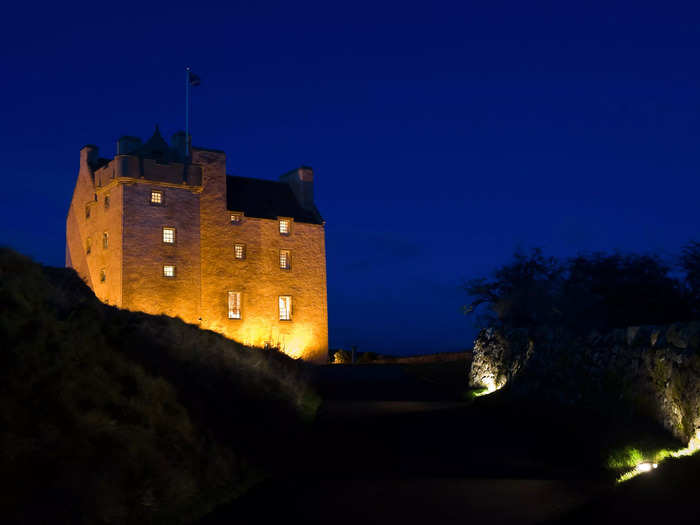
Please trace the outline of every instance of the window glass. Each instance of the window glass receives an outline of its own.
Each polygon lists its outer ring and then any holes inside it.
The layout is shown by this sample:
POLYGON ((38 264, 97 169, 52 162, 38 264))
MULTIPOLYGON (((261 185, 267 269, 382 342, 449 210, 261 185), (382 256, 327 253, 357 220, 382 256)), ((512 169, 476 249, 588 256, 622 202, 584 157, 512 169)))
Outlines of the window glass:
POLYGON ((240 224, 242 221, 242 214, 240 213, 232 213, 230 217, 231 223, 234 224, 240 224))
POLYGON ((279 296, 279 320, 291 320, 292 306, 292 296, 279 296))
POLYGON ((286 219, 281 219, 279 222, 279 228, 280 234, 287 235, 290 233, 290 221, 286 219))
POLYGON ((175 277, 175 266, 173 265, 164 265, 163 268, 163 276, 166 277, 175 277))
POLYGON ((163 200, 163 195, 161 191, 154 191, 156 190, 152 191, 151 192, 150 200, 151 204, 162 204, 163 200))
POLYGON ((175 240, 175 228, 169 227, 163 227, 163 242, 169 244, 174 244, 175 240))
POLYGON ((236 243, 234 246, 234 250, 235 258, 240 260, 246 258, 246 248, 245 244, 236 243))
POLYGON ((109 245, 109 236, 108 232, 104 232, 103 234, 102 241, 103 249, 107 249, 109 245))
POLYGON ((291 254, 289 250, 280 250, 279 255, 279 264, 281 269, 287 270, 291 269, 291 254))

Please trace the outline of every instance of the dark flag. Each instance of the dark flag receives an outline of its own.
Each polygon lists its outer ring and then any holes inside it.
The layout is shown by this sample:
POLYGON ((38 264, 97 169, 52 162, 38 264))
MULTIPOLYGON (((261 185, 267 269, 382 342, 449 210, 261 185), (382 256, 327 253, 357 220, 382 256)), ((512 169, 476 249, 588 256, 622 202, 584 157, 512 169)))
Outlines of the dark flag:
POLYGON ((189 82, 191 86, 199 86, 200 84, 200 77, 195 74, 190 72, 189 75, 189 82))

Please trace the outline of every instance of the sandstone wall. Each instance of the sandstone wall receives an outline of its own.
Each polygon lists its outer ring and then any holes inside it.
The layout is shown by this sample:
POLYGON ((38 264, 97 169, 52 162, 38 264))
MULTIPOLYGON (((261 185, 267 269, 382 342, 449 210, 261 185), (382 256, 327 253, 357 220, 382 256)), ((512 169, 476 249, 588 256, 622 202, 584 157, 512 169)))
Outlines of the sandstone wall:
POLYGON ((124 191, 124 252, 123 256, 124 296, 123 307, 153 314, 163 314, 180 318, 189 323, 198 323, 200 314, 200 295, 201 279, 199 229, 199 188, 193 187, 148 183, 133 183, 123 185, 124 191), (175 244, 163 243, 162 231, 164 226, 175 228, 175 244), (162 205, 151 205, 150 198, 152 190, 162 191, 163 201, 162 205), (163 265, 175 265, 175 277, 164 277, 163 265))
POLYGON ((226 189, 225 158, 222 153, 194 150, 192 159, 203 166, 203 190, 201 198, 202 310, 202 327, 214 330, 243 343, 260 346, 278 346, 289 355, 317 362, 327 362, 328 341, 326 289, 325 232, 322 225, 292 222, 291 235, 285 236, 280 234, 277 220, 243 217, 241 224, 232 224, 226 205, 226 189), (228 319, 228 290, 241 292, 242 319, 228 319), (280 321, 278 310, 279 295, 292 295, 292 321, 280 321), (291 271, 279 268, 279 253, 281 249, 291 250, 291 271), (237 261, 234 256, 235 243, 246 244, 246 259, 237 261))
POLYGON ((92 289, 99 299, 109 304, 122 306, 122 210, 123 194, 122 187, 112 180, 105 180, 105 185, 96 185, 87 163, 87 152, 82 150, 79 174, 67 219, 66 238, 66 262, 68 266, 73 267, 92 289), (106 232, 108 236, 107 249, 103 245, 103 236, 106 232), (90 216, 86 217, 86 208, 90 208, 90 216), (108 196, 110 205, 105 206, 105 200, 108 196), (104 270, 105 280, 100 279, 104 270), (88 253, 88 243, 90 243, 90 253, 88 253))
POLYGON ((473 387, 499 388, 506 385, 516 395, 538 395, 565 403, 597 403, 621 399, 649 409, 665 427, 685 442, 697 438, 700 427, 700 322, 662 326, 631 327, 605 334, 593 333, 587 337, 575 338, 557 330, 540 330, 536 331, 516 330, 501 332, 491 329, 481 331, 475 342, 469 380, 473 387))

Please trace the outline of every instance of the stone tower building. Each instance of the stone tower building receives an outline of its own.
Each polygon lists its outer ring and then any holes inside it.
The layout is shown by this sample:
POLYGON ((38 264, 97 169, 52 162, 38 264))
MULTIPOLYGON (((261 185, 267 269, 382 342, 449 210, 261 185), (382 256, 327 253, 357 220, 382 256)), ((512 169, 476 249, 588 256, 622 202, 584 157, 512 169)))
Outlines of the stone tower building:
POLYGON ((326 361, 328 344, 324 223, 313 201, 313 171, 307 167, 298 168, 273 181, 226 175, 224 152, 193 147, 189 159, 185 155, 185 133, 175 133, 170 146, 157 130, 145 144, 138 137, 120 137, 114 159, 98 158, 98 147, 87 145, 81 150, 79 172, 67 218, 66 231, 66 266, 74 268, 102 301, 121 308, 177 317, 249 345, 278 347, 291 356, 317 362, 326 361))

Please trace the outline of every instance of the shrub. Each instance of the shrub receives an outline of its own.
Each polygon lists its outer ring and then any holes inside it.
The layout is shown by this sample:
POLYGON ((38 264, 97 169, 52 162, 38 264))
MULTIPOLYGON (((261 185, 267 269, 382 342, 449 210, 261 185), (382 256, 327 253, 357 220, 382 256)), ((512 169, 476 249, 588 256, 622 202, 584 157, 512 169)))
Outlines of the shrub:
POLYGON ((700 242, 694 241, 689 243, 683 248, 679 261, 681 269, 684 273, 686 289, 691 301, 693 313, 697 317, 700 313, 700 242))
POLYGON ((345 350, 339 349, 333 354, 333 358, 332 363, 335 364, 350 364, 352 361, 352 357, 350 352, 345 350))
POLYGON ((379 353, 373 352, 361 352, 357 360, 358 363, 370 363, 379 359, 380 357, 379 353))
POLYGON ((220 502, 237 495, 261 477, 251 460, 265 455, 274 437, 283 431, 292 432, 299 415, 312 416, 319 401, 304 379, 303 366, 278 352, 249 348, 173 318, 123 311, 101 304, 73 270, 44 268, 7 249, 0 249, 0 432, 0 472, 6 481, 0 500, 3 522, 112 523, 190 522, 220 502))

